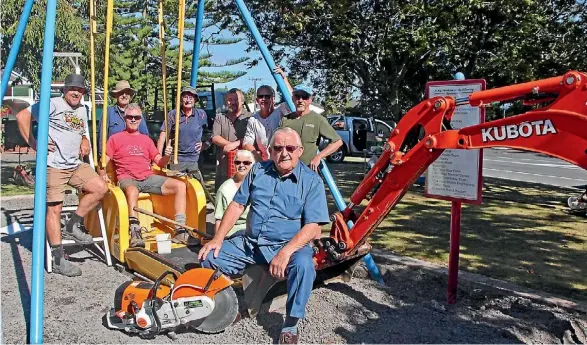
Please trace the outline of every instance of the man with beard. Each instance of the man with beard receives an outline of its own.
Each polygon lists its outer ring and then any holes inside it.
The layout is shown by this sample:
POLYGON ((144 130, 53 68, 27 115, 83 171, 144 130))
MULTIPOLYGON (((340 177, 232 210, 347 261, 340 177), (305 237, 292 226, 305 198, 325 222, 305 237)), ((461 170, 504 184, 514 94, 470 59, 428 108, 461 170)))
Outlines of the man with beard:
MULTIPOLYGON (((71 74, 66 77, 63 89, 63 97, 50 98, 49 125, 49 138, 47 164, 47 202, 46 225, 47 238, 51 248, 53 263, 53 272, 67 276, 78 276, 82 274, 81 269, 70 262, 65 256, 61 237, 73 240, 79 244, 86 245, 93 243, 93 238, 83 227, 83 218, 95 207, 108 191, 107 185, 98 175, 90 165, 81 161, 80 156, 87 156, 90 152, 90 145, 86 133, 88 110, 81 102, 82 98, 87 91, 82 75, 71 74), (71 218, 67 223, 62 233, 61 226, 61 216, 66 184, 82 190, 84 194, 71 218)), ((20 133, 32 149, 37 150, 37 142, 31 131, 33 119, 39 121, 39 102, 18 113, 16 117, 20 133)))
MULTIPOLYGON (((108 120, 106 137, 107 139, 111 136, 125 130, 125 122, 124 113, 127 106, 137 91, 131 87, 128 81, 122 80, 117 82, 115 88, 110 91, 110 96, 116 99, 116 104, 112 105, 107 108, 107 114, 108 120)), ((102 151, 102 117, 99 122, 97 130, 98 135, 97 139, 98 143, 98 154, 100 155, 102 151)), ((148 129, 145 121, 141 121, 139 132, 143 134, 149 135, 148 129)))
POLYGON ((310 106, 312 102, 312 89, 305 85, 297 85, 293 91, 293 100, 296 107, 296 111, 282 118, 280 127, 289 127, 295 130, 300 135, 304 151, 300 159, 305 164, 309 166, 312 170, 317 171, 320 161, 324 158, 337 151, 342 145, 342 141, 340 137, 324 117, 310 110, 310 106), (322 151, 318 153, 318 146, 322 137, 330 140, 330 142, 322 151))
MULTIPOLYGON (((207 123, 207 116, 204 110, 195 108, 195 105, 198 100, 198 96, 195 88, 188 86, 182 89, 181 94, 181 103, 179 127, 178 140, 178 164, 172 164, 171 169, 187 174, 203 183, 203 179, 199 169, 198 163, 200 152, 208 147, 202 145, 201 139, 203 132, 203 128, 207 123)), ((162 155, 166 139, 168 128, 169 138, 172 146, 175 146, 174 140, 175 136, 176 122, 176 109, 169 111, 167 123, 163 125, 157 143, 157 149, 162 155)))
POLYGON ((250 115, 245 115, 243 111, 243 93, 238 89, 231 89, 226 95, 226 103, 227 111, 226 115, 218 114, 214 121, 212 133, 212 143, 217 146, 216 155, 217 162, 215 180, 215 191, 219 188, 222 183, 228 179, 228 152, 238 149, 242 145, 242 141, 245 135, 250 115))

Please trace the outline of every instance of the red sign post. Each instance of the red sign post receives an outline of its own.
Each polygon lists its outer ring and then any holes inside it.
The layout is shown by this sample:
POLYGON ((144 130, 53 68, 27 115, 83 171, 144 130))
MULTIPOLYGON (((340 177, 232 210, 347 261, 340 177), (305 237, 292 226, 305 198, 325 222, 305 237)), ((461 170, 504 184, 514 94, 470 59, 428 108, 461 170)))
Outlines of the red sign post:
MULTIPOLYGON (((460 245, 461 203, 482 204, 482 150, 445 150, 441 156, 427 169, 425 195, 428 197, 452 201, 451 214, 448 283, 448 289, 447 300, 449 304, 455 304, 458 284, 458 272, 460 245)), ((451 96, 455 98, 461 98, 468 97, 471 93, 486 89, 486 82, 482 79, 437 81, 426 83, 426 98, 438 96, 451 96)), ((479 124, 485 121, 485 109, 464 105, 457 108, 450 123, 454 130, 479 124)))

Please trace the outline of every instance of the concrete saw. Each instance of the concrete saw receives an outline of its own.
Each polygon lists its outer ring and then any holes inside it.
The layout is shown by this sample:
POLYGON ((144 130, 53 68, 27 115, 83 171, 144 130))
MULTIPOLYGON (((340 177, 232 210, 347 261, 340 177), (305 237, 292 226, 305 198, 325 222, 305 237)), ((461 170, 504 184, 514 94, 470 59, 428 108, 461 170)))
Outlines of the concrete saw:
POLYGON ((236 320, 238 313, 238 302, 236 294, 232 287, 232 281, 219 271, 203 268, 197 268, 187 271, 178 277, 172 271, 168 271, 163 274, 154 282, 137 281, 130 281, 121 285, 115 292, 114 306, 106 316, 107 324, 109 328, 136 334, 144 338, 153 338, 157 335, 165 332, 173 337, 177 328, 181 326, 186 326, 208 334, 222 332, 236 320), (175 281, 171 288, 160 283, 170 275, 174 275, 175 281))

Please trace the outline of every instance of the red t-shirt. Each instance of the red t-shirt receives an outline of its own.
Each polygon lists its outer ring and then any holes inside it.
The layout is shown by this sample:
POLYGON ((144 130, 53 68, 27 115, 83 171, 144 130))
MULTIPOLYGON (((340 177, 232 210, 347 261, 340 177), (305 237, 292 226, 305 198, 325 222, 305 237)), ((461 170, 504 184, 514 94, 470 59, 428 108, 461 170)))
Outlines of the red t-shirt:
POLYGON ((126 131, 112 135, 107 142, 107 149, 106 153, 115 164, 117 180, 121 180, 127 178, 132 178, 136 180, 144 180, 154 174, 151 168, 151 163, 159 153, 156 147, 150 137, 144 134, 131 134, 126 131))

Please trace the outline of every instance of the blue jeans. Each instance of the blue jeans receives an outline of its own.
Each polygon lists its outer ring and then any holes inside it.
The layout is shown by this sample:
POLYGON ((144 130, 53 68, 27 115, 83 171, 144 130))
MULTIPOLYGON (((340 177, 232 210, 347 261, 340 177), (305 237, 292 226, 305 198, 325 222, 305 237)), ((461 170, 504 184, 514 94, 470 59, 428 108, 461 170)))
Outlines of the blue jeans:
MULTIPOLYGON (((287 292, 286 315, 298 318, 303 318, 305 314, 305 308, 311 293, 316 274, 313 259, 313 252, 310 246, 306 245, 298 250, 291 256, 290 261, 286 269, 287 285, 287 292)), ((256 244, 249 241, 245 235, 238 235, 224 241, 220 252, 217 258, 214 258, 212 250, 205 259, 201 263, 201 267, 214 269, 218 268, 224 273, 228 275, 242 274, 248 265, 259 264, 269 264, 270 262, 261 253, 256 244)))

